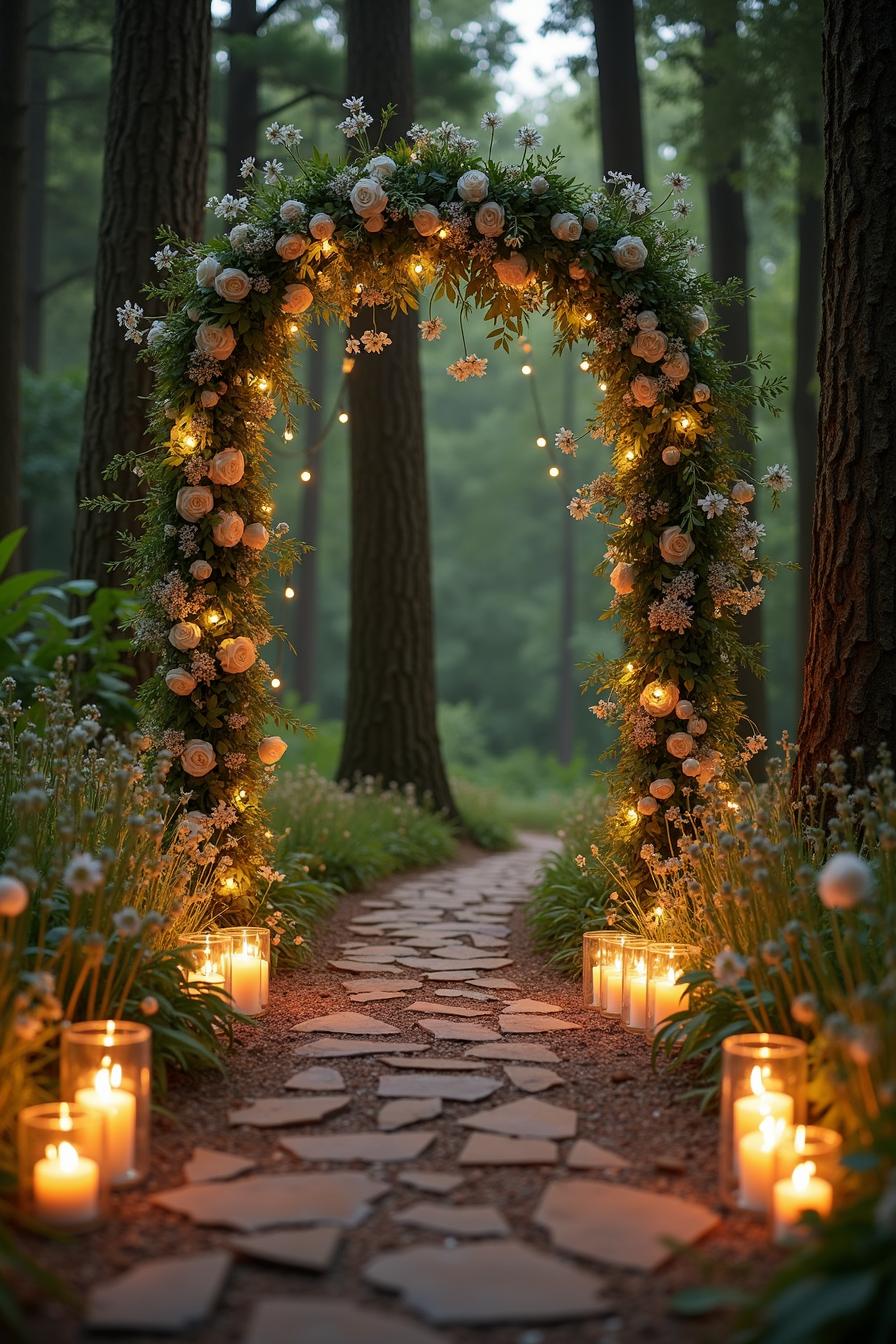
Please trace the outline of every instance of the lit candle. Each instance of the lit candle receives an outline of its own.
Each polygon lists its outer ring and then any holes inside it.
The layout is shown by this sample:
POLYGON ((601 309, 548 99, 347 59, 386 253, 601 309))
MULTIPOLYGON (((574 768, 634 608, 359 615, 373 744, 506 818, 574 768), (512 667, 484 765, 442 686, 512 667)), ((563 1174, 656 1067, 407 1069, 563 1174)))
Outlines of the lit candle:
POLYGON ((636 963, 627 979, 627 984, 629 992, 629 1002, 628 1025, 633 1028, 644 1029, 646 1025, 647 999, 647 980, 645 959, 641 957, 636 963))
POLYGON ((99 1168, 96 1161, 79 1155, 76 1148, 68 1141, 61 1141, 58 1146, 50 1143, 45 1149, 45 1156, 37 1161, 33 1169, 33 1190, 35 1215, 47 1223, 59 1227, 71 1227, 90 1223, 99 1216, 99 1168))
POLYGON ((612 966, 605 967, 603 971, 603 981, 604 1009, 608 1015, 620 1015, 622 1003, 622 964, 621 957, 617 956, 612 966))
POLYGON ((207 954, 205 961, 200 969, 188 971, 188 982, 212 985, 223 986, 225 982, 224 975, 215 971, 213 962, 207 954))
POLYGON ((87 1109, 98 1112, 102 1115, 104 1124, 104 1161, 109 1182, 113 1184, 131 1178, 135 1163, 136 1099, 134 1094, 121 1087, 122 1073, 120 1064, 112 1065, 110 1056, 104 1056, 94 1078, 94 1087, 76 1090, 75 1101, 87 1109))
POLYGON ((258 1015, 262 1009, 262 980, 261 969, 262 961, 258 954, 258 948, 244 936, 241 949, 232 952, 232 999, 237 1010, 247 1015, 258 1015))
POLYGON ((762 1121, 758 1130, 746 1133, 740 1140, 738 1153, 739 1163, 739 1202, 742 1207, 759 1212, 768 1212, 771 1208, 776 1172, 777 1150, 786 1129, 785 1121, 767 1116, 762 1121))
POLYGON ((815 1210, 823 1219, 831 1212, 833 1189, 831 1183, 815 1175, 816 1167, 812 1161, 797 1164, 790 1177, 775 1182, 773 1189, 773 1235, 776 1243, 785 1244, 798 1239, 797 1225, 803 1212, 815 1210))
POLYGON ((751 1095, 738 1098, 733 1105, 734 1131, 734 1151, 739 1154, 740 1141, 745 1134, 758 1130, 766 1117, 783 1120, 786 1126, 793 1123, 793 1097, 786 1092, 766 1090, 763 1066, 755 1065, 750 1074, 751 1095))
POLYGON ((665 1020, 680 1010, 683 999, 687 991, 687 987, 677 984, 677 972, 674 964, 670 963, 664 977, 655 979, 652 983, 652 987, 654 998, 654 1021, 655 1027, 659 1027, 665 1020))

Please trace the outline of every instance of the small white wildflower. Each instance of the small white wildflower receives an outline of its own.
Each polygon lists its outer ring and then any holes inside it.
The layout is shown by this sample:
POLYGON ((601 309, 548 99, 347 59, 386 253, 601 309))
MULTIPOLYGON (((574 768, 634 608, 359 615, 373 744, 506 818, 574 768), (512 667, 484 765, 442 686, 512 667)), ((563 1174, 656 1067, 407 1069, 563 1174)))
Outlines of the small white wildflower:
POLYGON ((112 922, 117 936, 122 939, 132 938, 137 936, 140 932, 142 927, 142 919, 137 910, 132 907, 124 907, 112 914, 112 922))
POLYGON ((559 451, 565 455, 576 456, 577 439, 573 431, 565 427, 561 427, 555 436, 555 445, 559 451))
POLYGON ((703 510, 708 519, 719 517, 724 513, 727 506, 727 499, 723 494, 710 490, 703 498, 698 500, 699 507, 703 510))
POLYGON ((818 895, 823 905, 829 910, 850 909, 867 900, 872 890, 873 880, 872 870, 865 860, 850 852, 841 852, 833 855, 820 871, 818 878, 818 895))
POLYGON ((673 192, 682 193, 688 189, 691 183, 691 179, 683 173, 677 172, 672 172, 665 176, 664 180, 665 184, 671 188, 673 192))
POLYGON ((433 319, 426 319, 418 324, 422 339, 429 342, 440 339, 446 328, 445 323, 438 317, 433 319))
POLYGON ((774 464, 764 474, 759 482, 776 494, 786 491, 792 487, 793 482, 788 466, 781 464, 774 464))
POLYGON ((539 147, 543 142, 543 135, 535 128, 527 124, 521 127, 517 132, 515 138, 515 143, 517 147, 526 149, 539 147))
POLYGON ((504 118, 496 111, 484 113, 481 118, 480 125, 482 129, 494 130, 500 128, 503 124, 504 118))
POLYGON ((82 895, 97 889, 104 882, 104 866, 88 852, 76 852, 70 859, 63 873, 63 883, 74 895, 82 895))
POLYGON ((746 960, 730 948, 724 948, 715 958, 713 964, 713 975, 716 982, 721 988, 735 989, 746 974, 747 964, 746 960))
POLYGON ((686 251, 688 256, 695 256, 701 254, 705 249, 705 244, 700 241, 697 237, 690 237, 686 243, 686 251))
POLYGON ((166 243, 162 248, 155 252, 151 257, 151 261, 158 270, 171 270, 173 263, 177 256, 176 250, 166 243))
POLYGON ((248 156, 241 161, 240 170, 239 170, 241 178, 247 180, 254 176, 256 169, 256 160, 254 156, 248 156))
POLYGON ((692 203, 682 199, 673 202, 671 212, 674 218, 681 219, 685 218, 692 212, 693 208, 692 203))
POLYGON ((276 185, 282 180, 284 173, 284 165, 276 159, 265 161, 262 167, 262 172, 263 180, 266 185, 276 185))

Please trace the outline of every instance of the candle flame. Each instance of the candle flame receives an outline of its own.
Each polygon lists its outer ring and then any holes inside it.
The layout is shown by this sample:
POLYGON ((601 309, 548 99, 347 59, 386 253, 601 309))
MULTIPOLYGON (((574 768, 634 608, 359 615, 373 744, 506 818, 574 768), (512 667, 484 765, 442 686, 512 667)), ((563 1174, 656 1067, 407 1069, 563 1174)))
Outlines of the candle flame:
POLYGON ((71 1173, 77 1170, 79 1156, 76 1147, 65 1141, 61 1141, 58 1147, 54 1144, 50 1144, 45 1147, 45 1155, 46 1159, 57 1164, 63 1173, 71 1173))
POLYGON ((768 1115, 759 1125, 759 1132, 761 1136, 761 1148, 763 1152, 772 1152, 780 1142, 785 1129, 785 1122, 780 1118, 776 1119, 768 1115))
POLYGON ((642 976, 646 975, 646 963, 643 957, 637 961, 635 968, 635 975, 642 976))
POLYGON ((120 1064, 112 1065, 110 1056, 104 1056, 101 1061, 101 1066, 95 1075, 94 1086, 98 1096, 105 1100, 110 1099, 112 1091, 120 1088, 122 1079, 122 1070, 120 1064))
POLYGON ((70 1114, 69 1102, 64 1101, 60 1103, 60 1114, 59 1123, 60 1129, 64 1132, 70 1131, 73 1127, 73 1123, 70 1114))
POLYGON ((794 1150, 799 1153, 805 1152, 806 1138, 806 1125, 800 1125, 796 1127, 794 1141, 794 1150))
POLYGON ((763 1074, 763 1069, 758 1065, 753 1067, 750 1076, 750 1086, 754 1096, 759 1097, 764 1096, 767 1090, 764 1083, 763 1074))
POLYGON ((116 1025, 114 1020, 107 1020, 106 1025, 106 1034, 103 1040, 103 1045, 107 1047, 114 1045, 114 1034, 116 1025))
POLYGON ((203 978, 210 979, 214 972, 214 968, 210 959, 207 957, 203 965, 201 974, 203 978))
POLYGON ((613 970, 621 973, 622 967, 622 961, 621 956, 617 955, 613 964, 613 970))
POLYGON ((667 968, 666 975, 666 980, 669 985, 674 985, 676 982, 676 969, 673 963, 670 961, 667 968))
POLYGON ((802 1194, 808 1189, 809 1183, 816 1171, 816 1164, 810 1160, 797 1165, 792 1172, 791 1180, 794 1188, 798 1193, 802 1194))

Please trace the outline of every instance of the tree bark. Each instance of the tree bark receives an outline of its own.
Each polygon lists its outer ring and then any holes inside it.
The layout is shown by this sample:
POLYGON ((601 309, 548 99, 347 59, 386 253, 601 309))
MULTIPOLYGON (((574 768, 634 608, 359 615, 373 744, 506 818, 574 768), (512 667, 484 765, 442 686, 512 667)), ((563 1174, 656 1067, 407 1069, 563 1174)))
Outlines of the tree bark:
POLYGON ((826 0, 823 35, 823 66, 825 175, 820 370, 819 458, 813 524, 809 635, 799 739, 797 786, 812 783, 816 765, 862 745, 870 754, 883 745, 896 752, 896 472, 894 468, 892 409, 896 392, 892 356, 896 334, 892 293, 893 259, 896 254, 896 219, 890 199, 896 167, 896 83, 891 76, 896 55, 896 10, 889 0, 856 0, 849 6, 826 0))
POLYGON ((299 569, 298 596, 295 604, 294 635, 297 652, 296 686, 303 702, 315 701, 317 683, 319 586, 317 568, 322 482, 323 445, 320 439, 327 412, 325 405, 327 377, 327 327, 320 322, 314 331, 318 349, 311 352, 308 362, 308 390, 321 409, 317 413, 308 408, 303 419, 307 448, 301 463, 311 471, 311 481, 301 486, 299 539, 316 549, 305 556, 299 569))
POLYGON ((258 18, 255 0, 231 0, 228 35, 244 40, 231 43, 228 51, 229 67, 226 94, 225 127, 225 191, 234 192, 241 182, 239 171, 242 160, 256 154, 258 141, 259 75, 256 61, 248 57, 246 46, 248 39, 257 39, 258 18))
MULTIPOLYGON (((138 300, 143 286, 158 275, 151 263, 157 226, 165 223, 186 238, 200 237, 206 184, 207 114, 211 33, 209 0, 117 0, 113 25, 111 70, 96 271, 96 298, 92 328, 83 438, 75 501, 107 491, 103 470, 116 453, 147 448, 144 406, 153 381, 148 364, 136 361, 134 347, 124 342, 114 311, 127 298, 138 300)), ((133 509, 126 514, 87 512, 77 507, 72 555, 72 575, 107 584, 109 566, 120 562, 124 552, 116 534, 133 521, 133 509)), ((123 498, 139 498, 139 481, 128 473, 113 484, 123 498)))
POLYGON ((637 56, 634 0, 591 0, 598 69, 598 105, 604 174, 610 170, 628 173, 640 184, 646 182, 643 142, 639 71, 637 56))
MULTIPOLYGON (((393 344, 380 356, 360 356, 349 381, 351 428, 351 617, 345 734, 338 774, 345 778, 368 774, 401 784, 412 784, 453 816, 456 812, 441 755, 437 726, 426 462, 417 318, 413 312, 388 323, 393 344)), ((377 133, 379 111, 392 101, 399 112, 389 134, 402 135, 414 116, 410 0, 348 0, 345 8, 349 94, 364 96, 377 133)))
MULTIPOLYGON (((0 478, 0 538, 21 525, 21 450, 20 369, 22 353, 23 292, 18 278, 22 275, 24 255, 27 45, 30 6, 27 0, 0 0, 0 21, 3 37, 0 47, 0 176, 8 193, 6 206, 0 210, 0 255, 13 282, 9 287, 3 321, 0 325, 0 422, 3 428, 2 474, 0 478)), ((8 568, 14 572, 19 566, 19 558, 14 554, 8 568)))
POLYGON ((26 172, 24 290, 23 359, 25 366, 34 373, 40 373, 42 366, 44 263, 44 245, 46 210, 48 112, 48 70, 52 15, 52 0, 40 0, 42 8, 36 19, 30 35, 30 44, 33 48, 28 60, 27 107, 27 167, 26 172))

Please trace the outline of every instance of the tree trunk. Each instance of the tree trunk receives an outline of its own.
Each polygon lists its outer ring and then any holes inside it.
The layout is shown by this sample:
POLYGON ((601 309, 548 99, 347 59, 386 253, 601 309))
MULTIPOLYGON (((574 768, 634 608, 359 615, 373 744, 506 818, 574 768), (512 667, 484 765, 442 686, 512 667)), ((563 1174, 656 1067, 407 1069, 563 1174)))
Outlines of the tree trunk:
MULTIPOLYGON (((393 344, 380 356, 361 355, 349 380, 351 431, 351 619, 345 733, 339 770, 340 777, 369 774, 402 784, 411 783, 452 815, 456 812, 443 763, 437 729, 426 461, 416 313, 409 313, 388 323, 393 344)), ((349 94, 364 96, 376 129, 379 111, 391 101, 399 107, 393 134, 402 135, 413 119, 413 87, 410 0, 348 0, 345 9, 349 94)), ((364 310, 362 326, 368 326, 369 310, 364 310)))
POLYGON ((825 184, 820 375, 819 456, 813 527, 809 633, 800 731, 797 784, 812 784, 815 765, 862 745, 870 754, 883 744, 896 753, 896 472, 894 466, 892 411, 895 390, 892 355, 896 334, 892 296, 893 257, 896 253, 896 217, 890 200, 896 167, 896 86, 892 74, 896 53, 896 10, 890 0, 856 0, 849 6, 826 0, 823 39, 825 184))
MULTIPOLYGON (((127 298, 139 300, 142 288, 158 274, 150 261, 158 225, 166 224, 188 239, 200 236, 206 185, 207 111, 211 39, 210 10, 207 0, 117 0, 112 35, 112 57, 96 272, 96 296, 91 338, 83 440, 76 486, 76 502, 108 490, 102 472, 115 453, 146 450, 145 403, 153 382, 149 365, 136 361, 134 347, 124 342, 114 311, 127 298)), ((72 575, 108 583, 108 567, 121 561, 123 552, 116 534, 132 521, 133 514, 87 512, 77 508, 72 556, 72 575)), ((129 500, 139 498, 138 479, 127 473, 115 483, 116 491, 129 500)))
MULTIPOLYGON (((0 421, 3 427, 2 473, 0 477, 0 538, 21 525, 21 443, 20 370, 22 351, 23 296, 20 281, 24 258, 24 234, 27 40, 29 21, 29 0, 0 0, 0 22, 4 39, 0 43, 0 179, 5 183, 8 204, 0 211, 0 251, 7 274, 14 280, 8 289, 3 321, 0 325, 0 421)), ((14 554, 8 567, 14 572, 19 566, 19 558, 14 554)))
MULTIPOLYGON (((560 579, 561 591, 558 651, 557 756, 561 764, 566 765, 572 760, 574 743, 574 657, 573 646, 575 615, 575 525, 565 508, 560 511, 561 533, 560 579)), ((576 365, 571 353, 566 354, 563 367, 563 425, 576 425, 575 394, 576 365)), ((561 474, 564 498, 568 492, 561 474)))
POLYGON ((591 0, 598 69, 598 104, 604 174, 610 170, 628 173, 640 184, 646 182, 643 142, 639 71, 637 56, 634 0, 591 0))
POLYGON ((305 557, 299 569, 298 595, 295 605, 294 635, 297 652, 296 688, 303 702, 315 701, 317 679, 318 613, 318 595, 317 548, 319 543, 323 447, 320 437, 326 421, 327 327, 320 322, 315 331, 317 350, 310 353, 308 364, 308 390, 321 409, 317 413, 308 408, 304 416, 304 426, 307 448, 301 463, 311 472, 311 481, 301 486, 301 514, 299 532, 300 539, 315 549, 305 557))
POLYGON ((798 267, 794 340, 795 352, 791 411, 797 470, 798 504, 798 557, 799 565, 796 646, 797 704, 802 692, 803 668, 809 624, 809 580, 811 560, 812 527, 818 436, 818 403, 814 385, 818 353, 820 317, 820 281, 822 257, 823 223, 822 201, 815 184, 817 156, 820 150, 821 128, 816 119, 799 122, 797 197, 797 233, 798 267))
POLYGON ((42 357, 44 266, 44 245, 46 209, 48 110, 48 71, 52 13, 51 0, 40 0, 43 8, 37 17, 30 35, 31 46, 38 49, 31 52, 28 63, 27 150, 25 217, 23 360, 29 370, 38 374, 42 367, 42 357))
POLYGON ((227 82, 225 120, 225 190, 234 193, 241 182, 239 171, 242 160, 257 153, 258 124, 259 82, 257 63, 249 57, 246 48, 249 39, 256 39, 258 19, 255 0, 231 0, 227 34, 238 39, 228 49, 229 69, 227 82))

